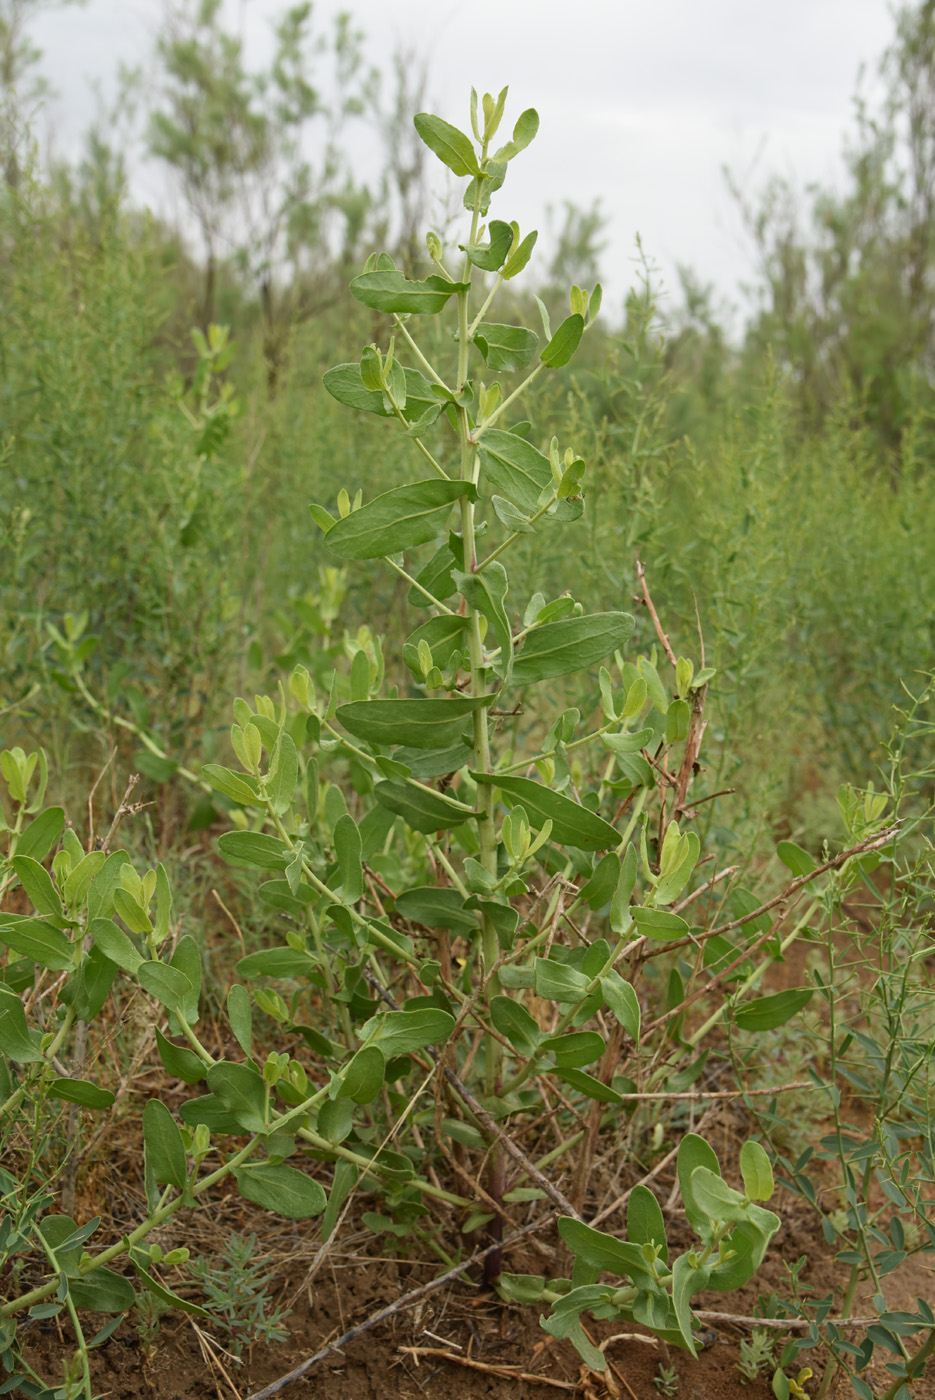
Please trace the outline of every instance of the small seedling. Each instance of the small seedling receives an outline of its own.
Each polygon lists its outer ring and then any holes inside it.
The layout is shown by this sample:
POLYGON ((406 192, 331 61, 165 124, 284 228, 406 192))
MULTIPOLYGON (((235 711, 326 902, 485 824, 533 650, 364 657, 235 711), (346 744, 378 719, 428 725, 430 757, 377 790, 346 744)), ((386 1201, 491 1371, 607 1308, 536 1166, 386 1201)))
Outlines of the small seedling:
POLYGON ((679 1387, 679 1377, 674 1367, 666 1365, 660 1362, 653 1380, 653 1384, 659 1393, 667 1397, 671 1397, 677 1394, 679 1387))
POLYGON ((773 1349, 775 1340, 766 1328, 755 1328, 750 1337, 741 1341, 739 1349, 739 1359, 736 1366, 745 1382, 756 1380, 758 1376, 774 1364, 773 1349))
POLYGON ((227 1349, 239 1360, 257 1343, 267 1345, 288 1340, 290 1334, 282 1324, 289 1311, 272 1305, 269 1288, 275 1274, 258 1256, 257 1237, 234 1234, 227 1241, 222 1252, 212 1260, 200 1259, 190 1265, 190 1273, 202 1284, 214 1327, 222 1331, 227 1349))

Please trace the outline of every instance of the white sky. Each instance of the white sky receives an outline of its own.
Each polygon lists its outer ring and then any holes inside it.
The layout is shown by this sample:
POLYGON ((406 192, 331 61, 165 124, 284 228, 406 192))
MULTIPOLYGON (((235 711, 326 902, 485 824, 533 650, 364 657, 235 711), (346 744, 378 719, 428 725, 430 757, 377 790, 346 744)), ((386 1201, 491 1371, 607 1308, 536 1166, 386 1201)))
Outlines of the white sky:
MULTIPOLYGON (((672 289, 676 263, 688 263, 730 301, 742 305, 738 286, 753 273, 752 255, 722 174, 725 165, 754 187, 773 171, 824 184, 840 179, 842 141, 852 126, 852 99, 862 64, 870 81, 894 28, 888 0, 651 0, 343 0, 318 0, 314 12, 319 26, 345 8, 368 35, 368 57, 377 64, 398 45, 430 56, 429 107, 462 128, 467 127, 469 86, 494 92, 510 83, 505 129, 525 106, 536 106, 542 121, 536 142, 514 162, 494 214, 519 220, 523 230, 545 226, 545 206, 570 200, 585 208, 598 198, 611 221, 605 264, 609 308, 616 313, 631 276, 636 233, 672 289)), ((88 0, 86 6, 43 14, 32 29, 45 54, 43 70, 61 95, 49 114, 57 150, 72 153, 96 109, 90 86, 96 80, 107 92, 119 61, 146 65, 162 8, 161 0, 88 0)), ((282 11, 286 0, 228 0, 229 11, 243 27, 249 53, 263 58, 269 18, 282 11)), ((164 185, 153 172, 136 185, 140 196, 163 202, 164 185)))

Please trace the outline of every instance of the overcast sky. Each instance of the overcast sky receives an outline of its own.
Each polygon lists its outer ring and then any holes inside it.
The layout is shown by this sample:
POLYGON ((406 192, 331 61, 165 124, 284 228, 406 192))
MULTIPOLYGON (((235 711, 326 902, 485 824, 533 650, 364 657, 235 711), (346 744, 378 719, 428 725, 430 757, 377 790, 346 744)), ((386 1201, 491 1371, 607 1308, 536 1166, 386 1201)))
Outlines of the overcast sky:
MULTIPOLYGON (((894 28, 888 0, 635 0, 334 0, 318 0, 314 12, 320 25, 341 9, 349 10, 368 37, 368 55, 374 63, 400 46, 429 56, 429 109, 466 128, 470 85, 496 93, 505 83, 511 86, 506 125, 526 106, 536 106, 542 119, 538 139, 513 165, 496 213, 529 228, 545 226, 545 208, 569 200, 586 209, 598 198, 610 220, 605 282, 616 310, 631 279, 636 234, 670 288, 676 285, 675 266, 686 262, 730 301, 743 305, 738 286, 753 273, 752 256, 722 173, 726 165, 749 186, 760 185, 771 171, 825 184, 840 180, 842 140, 853 127, 853 96, 862 64, 870 81, 894 28)), ((59 152, 71 152, 94 114, 93 81, 109 88, 119 61, 147 64, 162 9, 161 0, 88 0, 86 6, 47 13, 33 28, 46 74, 60 94, 49 115, 59 152)), ((268 20, 284 8, 284 0, 228 0, 229 12, 259 61, 267 47, 268 20)), ((166 200, 161 180, 153 173, 137 185, 139 193, 157 203, 166 200)))

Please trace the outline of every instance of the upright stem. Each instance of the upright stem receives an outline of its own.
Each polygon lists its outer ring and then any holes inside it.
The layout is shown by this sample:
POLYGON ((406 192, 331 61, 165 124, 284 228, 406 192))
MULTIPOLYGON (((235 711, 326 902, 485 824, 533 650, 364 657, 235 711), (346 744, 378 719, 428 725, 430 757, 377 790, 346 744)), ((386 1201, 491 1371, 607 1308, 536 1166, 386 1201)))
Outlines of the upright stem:
MULTIPOLYGON (((487 684, 479 612, 468 606, 468 642, 471 676, 471 693, 475 696, 486 694, 487 684)), ((468 380, 470 336, 469 325, 469 292, 458 293, 459 329, 457 389, 460 394, 468 380)), ((499 979, 492 971, 499 955, 499 945, 495 928, 489 915, 484 913, 482 920, 483 969, 489 997, 499 992, 499 979)), ((495 881, 497 870, 497 852, 494 820, 488 803, 488 810, 478 820, 478 829, 480 864, 495 881)), ((487 710, 481 705, 473 715, 475 772, 488 773, 492 772, 487 710)), ((466 406, 459 407, 458 419, 461 448, 461 480, 475 481, 475 447, 471 439, 471 427, 466 406)), ((473 501, 463 496, 460 508, 466 573, 477 570, 473 501)), ((486 1046, 486 1090, 489 1095, 496 1091, 501 1069, 500 1044, 490 1037, 486 1046)), ((476 240, 479 216, 480 182, 478 182, 478 198, 473 215, 469 242, 472 246, 476 240)), ((470 279, 470 263, 465 259, 465 281, 470 279)))

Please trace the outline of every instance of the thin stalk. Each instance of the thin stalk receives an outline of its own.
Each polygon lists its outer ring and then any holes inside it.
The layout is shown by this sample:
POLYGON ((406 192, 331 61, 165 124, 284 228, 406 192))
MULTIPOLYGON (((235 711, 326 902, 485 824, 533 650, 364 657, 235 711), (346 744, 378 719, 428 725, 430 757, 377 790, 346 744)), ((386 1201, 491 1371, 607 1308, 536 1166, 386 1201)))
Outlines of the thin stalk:
MULTIPOLYGON (((512 533, 495 549, 478 564, 476 572, 480 572, 501 555, 519 539, 524 537, 527 531, 517 531, 512 533)), ((548 512, 557 500, 557 496, 553 495, 551 499, 543 506, 539 508, 533 516, 529 518, 529 526, 533 525, 548 512)), ((520 640, 518 635, 516 640, 520 640)))
POLYGON ((540 362, 517 388, 509 394, 485 420, 474 429, 474 438, 475 442, 479 441, 483 434, 491 428, 502 415, 508 407, 528 389, 545 366, 540 362))
MULTIPOLYGON (((108 710, 92 693, 85 684, 78 669, 73 669, 71 675, 80 693, 92 710, 105 719, 131 733, 155 756, 163 760, 175 762, 144 730, 135 723, 108 710)), ((182 764, 177 764, 175 771, 187 780, 210 794, 214 791, 208 783, 182 764)))
MULTIPOLYGON (((439 463, 431 452, 424 444, 420 438, 414 438, 415 444, 437 475, 444 480, 450 480, 449 475, 439 463)), ((396 419, 407 429, 410 425, 401 410, 394 404, 396 419)))
POLYGON ((491 289, 473 320, 469 328, 468 334, 469 340, 473 341, 474 336, 486 313, 496 296, 504 279, 499 273, 491 289))
POLYGON ((385 556, 384 561, 401 577, 424 596, 427 600, 441 612, 448 615, 454 615, 454 611, 438 599, 427 589, 407 572, 404 568, 396 563, 392 558, 385 556))
MULTIPOLYGON (((91 1378, 87 1345, 77 1312, 66 1283, 65 1304, 74 1330, 82 1368, 82 1390, 87 1400, 92 1400, 91 1378)), ((46 1241, 40 1229, 35 1228, 33 1232, 48 1260, 50 1265, 58 1276, 57 1289, 66 1278, 52 1250, 46 1241)))
POLYGON ((449 387, 427 359, 408 329, 407 326, 397 313, 394 317, 394 324, 401 332, 429 377, 448 393, 452 392, 449 387))
MULTIPOLYGON (((771 955, 762 961, 739 986, 734 995, 734 1000, 739 1002, 746 993, 755 987, 769 967, 776 961, 771 955)), ((789 947, 797 940, 803 929, 808 923, 819 906, 817 900, 809 908, 792 930, 780 943, 780 954, 784 954, 789 947)), ((723 1017, 725 1008, 722 1004, 688 1039, 687 1045, 696 1046, 723 1017)))

